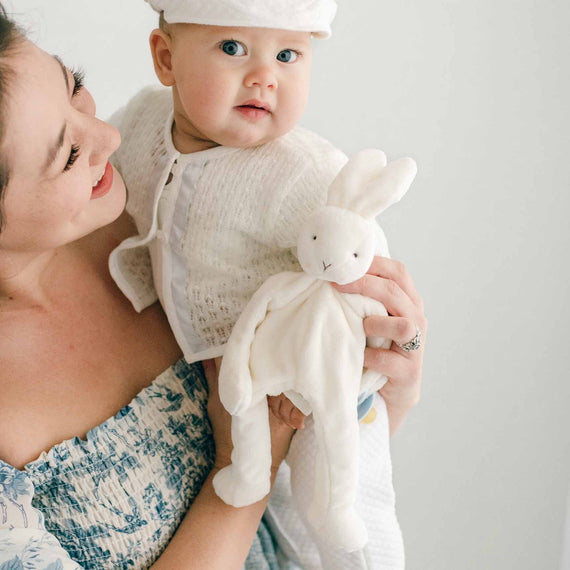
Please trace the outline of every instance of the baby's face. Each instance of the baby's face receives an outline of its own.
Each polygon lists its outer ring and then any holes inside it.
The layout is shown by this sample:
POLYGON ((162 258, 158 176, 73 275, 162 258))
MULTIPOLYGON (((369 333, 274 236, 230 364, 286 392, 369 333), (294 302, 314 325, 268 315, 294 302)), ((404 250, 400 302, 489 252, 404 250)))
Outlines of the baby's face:
POLYGON ((239 27, 233 28, 188 24, 177 24, 172 27, 172 67, 174 78, 174 106, 177 135, 203 142, 203 149, 215 144, 244 148, 266 143, 290 131, 301 117, 308 98, 311 62, 311 35, 305 32, 239 27))

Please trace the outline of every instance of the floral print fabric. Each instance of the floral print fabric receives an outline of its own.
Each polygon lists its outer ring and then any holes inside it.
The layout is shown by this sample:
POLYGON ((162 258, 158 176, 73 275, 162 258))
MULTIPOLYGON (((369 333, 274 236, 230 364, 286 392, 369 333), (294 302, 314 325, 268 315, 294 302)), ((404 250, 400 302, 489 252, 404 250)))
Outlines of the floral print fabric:
MULTIPOLYGON (((0 570, 36 569, 40 570, 95 569, 148 569, 165 548, 211 469, 215 451, 211 428, 206 412, 207 386, 201 363, 189 365, 182 359, 160 376, 112 418, 91 430, 84 440, 76 438, 58 444, 20 471, 0 460, 0 570)), ((277 570, 273 537, 262 522, 245 566, 246 570, 277 570)))

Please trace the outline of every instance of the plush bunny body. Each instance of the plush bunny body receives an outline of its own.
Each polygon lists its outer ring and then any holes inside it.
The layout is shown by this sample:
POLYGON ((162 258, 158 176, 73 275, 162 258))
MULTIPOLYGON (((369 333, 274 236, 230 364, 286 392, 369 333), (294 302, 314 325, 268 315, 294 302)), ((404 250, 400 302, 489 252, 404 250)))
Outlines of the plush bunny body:
POLYGON ((366 339, 362 325, 362 318, 372 314, 387 314, 383 304, 366 297, 339 293, 328 281, 314 280, 309 286, 306 274, 285 272, 267 281, 268 288, 279 289, 279 294, 272 298, 270 310, 258 328, 251 346, 251 374, 254 393, 253 400, 264 399, 265 395, 286 392, 304 414, 308 415, 317 408, 330 406, 338 400, 345 401, 351 412, 355 412, 354 404, 363 390, 361 384, 352 380, 362 375, 364 350, 366 339), (315 369, 325 373, 326 387, 315 381, 315 369), (310 358, 292 357, 305 353, 311 354, 310 358), (271 377, 271 381, 255 381, 271 377))
MULTIPOLYGON (((271 459, 270 436, 266 395, 286 394, 303 413, 313 415, 318 452, 315 461, 313 500, 306 513, 306 518, 317 534, 324 536, 338 547, 349 552, 362 548, 367 540, 366 528, 354 508, 358 479, 359 425, 357 415, 357 398, 363 391, 378 390, 386 379, 374 371, 363 371, 364 348, 367 343, 362 320, 368 315, 387 315, 382 303, 360 295, 339 293, 330 283, 348 283, 364 276, 375 254, 387 255, 385 241, 373 217, 403 195, 415 177, 415 163, 408 158, 388 164, 382 151, 360 151, 344 168, 330 187, 327 205, 313 215, 302 228, 297 245, 297 254, 304 273, 284 272, 269 278, 254 295, 235 325, 225 351, 220 374, 220 398, 232 417, 233 462, 214 477, 214 489, 227 504, 242 506, 258 501, 269 492, 271 459)), ((374 346, 390 347, 390 340, 375 339, 374 346)))

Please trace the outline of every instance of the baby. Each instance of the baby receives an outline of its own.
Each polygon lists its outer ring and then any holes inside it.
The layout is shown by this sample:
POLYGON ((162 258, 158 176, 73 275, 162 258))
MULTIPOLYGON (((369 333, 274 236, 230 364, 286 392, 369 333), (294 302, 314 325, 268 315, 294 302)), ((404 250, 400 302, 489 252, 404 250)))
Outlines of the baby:
POLYGON ((336 6, 332 0, 258 1, 220 0, 198 1, 150 0, 151 5, 161 12, 161 26, 151 34, 150 44, 158 79, 172 90, 144 89, 116 119, 124 141, 114 160, 125 178, 130 192, 128 210, 136 222, 140 237, 123 244, 113 257, 113 270, 139 310, 149 303, 151 291, 142 286, 148 275, 131 275, 137 246, 149 245, 156 289, 184 355, 189 362, 220 356, 234 324, 252 295, 270 274, 300 268, 290 248, 295 245, 298 223, 324 201, 329 184, 346 161, 346 157, 321 138, 296 126, 308 98, 312 35, 328 37, 336 6))
MULTIPOLYGON (((112 120, 121 130, 123 143, 113 158, 129 189, 127 210, 134 219, 139 235, 125 241, 112 253, 110 264, 112 275, 139 312, 159 298, 187 362, 221 356, 233 326, 252 295, 269 276, 284 271, 301 269, 292 251, 301 223, 325 200, 330 183, 347 160, 345 155, 319 136, 297 126, 307 101, 310 81, 312 37, 327 38, 336 10, 335 0, 146 0, 160 15, 160 26, 151 33, 150 44, 157 77, 169 90, 153 88, 142 89, 112 120)), ((371 396, 361 406, 364 416, 372 404, 371 396)), ((291 556, 302 558, 298 551, 291 556)))

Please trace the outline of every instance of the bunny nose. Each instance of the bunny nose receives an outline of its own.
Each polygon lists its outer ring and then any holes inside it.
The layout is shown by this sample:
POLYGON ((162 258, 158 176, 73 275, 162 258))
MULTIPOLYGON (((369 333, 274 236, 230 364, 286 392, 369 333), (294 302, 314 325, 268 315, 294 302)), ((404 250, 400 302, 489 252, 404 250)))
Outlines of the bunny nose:
POLYGON ((323 271, 325 271, 333 264, 331 263, 327 265, 326 264, 324 260, 323 263, 323 271))

